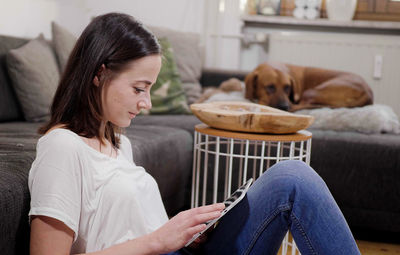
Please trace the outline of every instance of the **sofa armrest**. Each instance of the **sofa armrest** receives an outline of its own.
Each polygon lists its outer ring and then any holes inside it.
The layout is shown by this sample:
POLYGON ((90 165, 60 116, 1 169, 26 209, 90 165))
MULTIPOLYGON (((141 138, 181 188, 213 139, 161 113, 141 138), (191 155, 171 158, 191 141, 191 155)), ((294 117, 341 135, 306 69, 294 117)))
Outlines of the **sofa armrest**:
POLYGON ((200 84, 204 87, 211 87, 209 86, 217 87, 224 81, 234 77, 238 79, 243 81, 248 72, 239 70, 231 70, 208 68, 210 69, 204 69, 202 70, 202 74, 200 78, 200 84))

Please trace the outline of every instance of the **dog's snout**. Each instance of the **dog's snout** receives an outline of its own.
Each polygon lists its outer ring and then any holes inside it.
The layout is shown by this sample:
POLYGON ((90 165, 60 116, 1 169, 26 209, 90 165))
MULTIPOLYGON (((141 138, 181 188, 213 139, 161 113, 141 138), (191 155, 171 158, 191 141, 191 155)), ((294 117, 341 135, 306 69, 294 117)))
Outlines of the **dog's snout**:
POLYGON ((282 101, 284 102, 280 102, 278 103, 276 108, 280 109, 281 110, 288 111, 290 107, 289 103, 286 101, 282 101))

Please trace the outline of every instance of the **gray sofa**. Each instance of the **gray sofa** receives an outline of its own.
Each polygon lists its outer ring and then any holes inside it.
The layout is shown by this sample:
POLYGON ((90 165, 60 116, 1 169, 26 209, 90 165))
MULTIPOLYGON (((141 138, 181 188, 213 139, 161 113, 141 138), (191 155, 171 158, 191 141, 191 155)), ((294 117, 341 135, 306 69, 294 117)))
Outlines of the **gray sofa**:
MULTIPOLYGON (((387 134, 367 135, 356 133, 312 130, 313 136, 311 164, 326 182, 342 210, 351 227, 356 230, 373 232, 377 231, 396 235, 400 233, 400 136, 387 134)), ((8 50, 23 45, 28 40, 6 36, 0 36, 0 254, 29 254, 29 232, 28 215, 30 198, 27 183, 28 173, 35 156, 35 146, 39 136, 36 132, 41 123, 25 122, 9 76, 5 60, 5 54, 8 50)), ((131 140, 134 160, 138 165, 142 165, 158 182, 167 211, 170 216, 190 206, 190 194, 193 148, 193 137, 194 125, 200 122, 194 115, 151 115, 149 116, 137 116, 130 127, 126 129, 126 134, 131 140)), ((220 82, 232 77, 243 79, 246 73, 215 70, 202 70, 200 81, 201 85, 218 86, 220 82)))

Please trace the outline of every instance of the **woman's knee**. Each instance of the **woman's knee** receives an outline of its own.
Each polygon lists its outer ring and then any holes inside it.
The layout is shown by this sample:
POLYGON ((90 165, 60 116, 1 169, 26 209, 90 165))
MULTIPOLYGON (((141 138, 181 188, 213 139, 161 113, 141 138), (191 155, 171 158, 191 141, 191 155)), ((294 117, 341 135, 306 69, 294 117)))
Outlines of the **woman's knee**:
POLYGON ((265 189, 273 189, 278 193, 292 201, 296 197, 300 199, 306 199, 318 196, 325 196, 325 194, 329 194, 327 186, 320 176, 308 165, 302 161, 294 160, 288 160, 286 161, 282 161, 274 165, 270 168, 259 178, 261 182, 257 185, 261 193, 265 193, 265 189))
POLYGON ((292 174, 298 176, 300 173, 301 175, 313 173, 315 171, 308 165, 304 162, 299 160, 284 160, 286 161, 281 161, 275 164, 266 171, 268 171, 274 174, 292 174))
POLYGON ((286 161, 281 161, 277 163, 270 168, 266 172, 266 176, 263 178, 281 178, 279 177, 285 178, 287 183, 289 184, 293 182, 297 182, 300 180, 305 183, 312 184, 320 183, 325 184, 321 177, 316 173, 317 172, 304 162, 299 160, 284 160, 286 161))
POLYGON ((277 163, 271 167, 262 175, 256 181, 253 185, 251 193, 255 201, 262 201, 266 194, 273 194, 273 196, 267 196, 268 203, 277 204, 286 204, 290 201, 294 201, 298 194, 302 196, 307 196, 314 193, 322 187, 322 186, 314 183, 320 183, 320 178, 310 166, 301 161, 288 160, 277 163))

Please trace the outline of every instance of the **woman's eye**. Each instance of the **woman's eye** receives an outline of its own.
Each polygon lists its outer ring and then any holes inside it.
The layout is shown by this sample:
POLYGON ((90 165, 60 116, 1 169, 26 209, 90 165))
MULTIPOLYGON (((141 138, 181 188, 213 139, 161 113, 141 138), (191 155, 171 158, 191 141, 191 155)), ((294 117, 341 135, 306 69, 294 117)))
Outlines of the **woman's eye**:
POLYGON ((145 90, 140 88, 135 87, 135 89, 134 87, 135 93, 140 94, 138 93, 145 92, 145 90))

